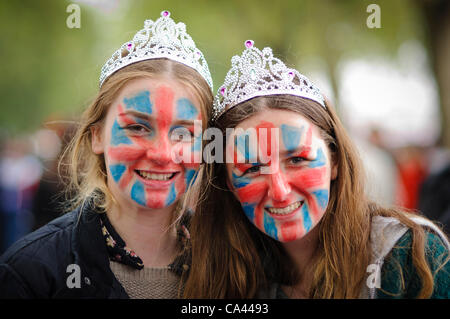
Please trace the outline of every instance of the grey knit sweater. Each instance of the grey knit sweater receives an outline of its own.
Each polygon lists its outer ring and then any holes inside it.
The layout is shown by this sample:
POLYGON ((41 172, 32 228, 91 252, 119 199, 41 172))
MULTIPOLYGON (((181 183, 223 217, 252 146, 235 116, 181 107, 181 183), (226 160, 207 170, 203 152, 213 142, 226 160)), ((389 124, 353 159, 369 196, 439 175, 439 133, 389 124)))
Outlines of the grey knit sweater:
POLYGON ((180 286, 180 277, 177 275, 167 267, 159 268, 144 268, 140 270, 131 267, 114 261, 110 261, 110 267, 116 278, 120 282, 131 299, 173 299, 178 298, 178 294, 180 286))

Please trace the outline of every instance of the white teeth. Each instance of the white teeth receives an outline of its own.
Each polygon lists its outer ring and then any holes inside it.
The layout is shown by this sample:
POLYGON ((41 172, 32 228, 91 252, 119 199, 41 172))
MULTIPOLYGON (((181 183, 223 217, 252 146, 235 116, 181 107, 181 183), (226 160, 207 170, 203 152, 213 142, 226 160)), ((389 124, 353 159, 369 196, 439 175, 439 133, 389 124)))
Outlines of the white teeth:
POLYGON ((140 176, 146 179, 150 180, 154 180, 165 181, 170 179, 173 177, 174 173, 168 174, 159 174, 151 173, 144 171, 137 171, 140 176))
POLYGON ((282 208, 268 208, 268 210, 271 214, 284 215, 288 214, 297 209, 303 202, 304 201, 298 201, 286 207, 282 208))

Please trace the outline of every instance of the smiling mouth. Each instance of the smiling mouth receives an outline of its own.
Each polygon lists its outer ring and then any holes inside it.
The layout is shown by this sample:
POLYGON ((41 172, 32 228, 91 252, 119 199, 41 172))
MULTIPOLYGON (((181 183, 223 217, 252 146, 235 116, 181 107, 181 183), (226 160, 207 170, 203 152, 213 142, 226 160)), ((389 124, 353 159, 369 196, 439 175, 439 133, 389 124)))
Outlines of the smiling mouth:
POLYGON ((282 208, 276 208, 270 207, 272 208, 266 208, 266 209, 269 213, 274 215, 278 215, 282 216, 283 215, 287 215, 293 212, 299 208, 304 202, 305 201, 298 201, 294 203, 289 205, 289 206, 282 208))
POLYGON ((165 181, 171 180, 177 173, 178 172, 172 173, 154 173, 147 171, 139 170, 135 170, 136 173, 141 177, 146 180, 165 181))

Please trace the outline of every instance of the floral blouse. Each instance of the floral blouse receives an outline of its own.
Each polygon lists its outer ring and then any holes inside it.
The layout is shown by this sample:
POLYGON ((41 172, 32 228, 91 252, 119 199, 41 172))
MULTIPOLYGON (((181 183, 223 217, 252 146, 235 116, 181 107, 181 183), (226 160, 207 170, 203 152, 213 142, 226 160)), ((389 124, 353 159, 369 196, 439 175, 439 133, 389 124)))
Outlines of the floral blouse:
MULTIPOLYGON (((115 230, 107 217, 106 213, 102 213, 100 220, 102 233, 105 241, 110 260, 124 264, 139 270, 144 268, 144 265, 141 259, 134 251, 127 247, 125 242, 115 230)), ((190 235, 187 227, 191 216, 192 212, 188 211, 183 216, 177 226, 177 237, 180 248, 180 252, 173 262, 169 266, 169 268, 179 275, 188 270, 190 262, 190 235)))

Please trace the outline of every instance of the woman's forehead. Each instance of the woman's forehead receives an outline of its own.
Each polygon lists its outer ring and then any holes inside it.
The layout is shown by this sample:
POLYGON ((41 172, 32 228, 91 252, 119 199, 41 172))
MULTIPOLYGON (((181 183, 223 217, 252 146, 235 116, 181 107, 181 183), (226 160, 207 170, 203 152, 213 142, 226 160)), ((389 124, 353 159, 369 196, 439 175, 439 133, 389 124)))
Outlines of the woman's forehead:
POLYGON ((276 153, 285 154, 309 154, 305 157, 311 156, 319 146, 323 146, 325 143, 320 134, 320 130, 315 125, 299 114, 291 111, 279 110, 261 111, 260 112, 242 122, 232 131, 227 140, 227 152, 230 152, 232 148, 250 158, 256 157, 257 149, 272 153, 276 149, 276 153))
POLYGON ((184 109, 185 108, 189 109, 187 112, 193 113, 194 109, 197 113, 201 113, 200 102, 192 91, 192 89, 176 80, 168 78, 157 78, 153 79, 149 78, 142 78, 131 81, 123 88, 113 103, 113 105, 123 104, 130 108, 137 108, 147 112, 152 111, 148 106, 168 108, 167 107, 184 109), (166 105, 155 105, 159 103, 163 103, 166 105))
POLYGON ((244 129, 251 128, 255 128, 263 126, 269 126, 281 128, 283 126, 288 125, 292 127, 303 127, 307 128, 312 127, 316 127, 312 123, 299 113, 293 111, 278 109, 265 109, 258 112, 238 124, 236 127, 244 129))

